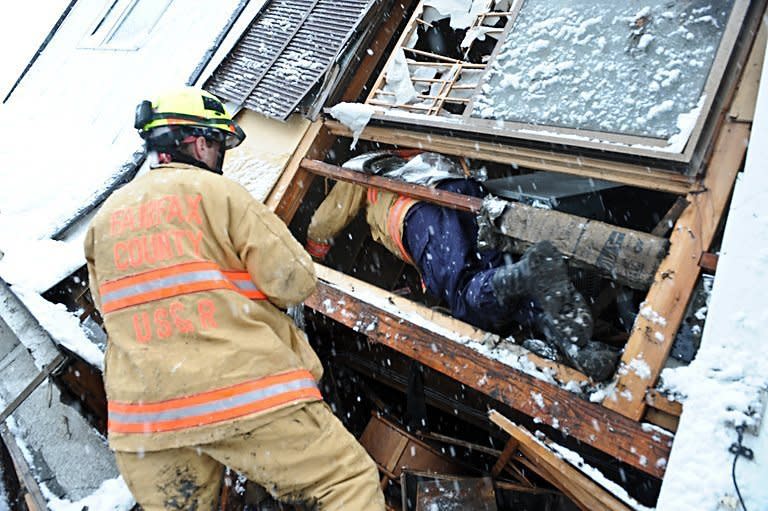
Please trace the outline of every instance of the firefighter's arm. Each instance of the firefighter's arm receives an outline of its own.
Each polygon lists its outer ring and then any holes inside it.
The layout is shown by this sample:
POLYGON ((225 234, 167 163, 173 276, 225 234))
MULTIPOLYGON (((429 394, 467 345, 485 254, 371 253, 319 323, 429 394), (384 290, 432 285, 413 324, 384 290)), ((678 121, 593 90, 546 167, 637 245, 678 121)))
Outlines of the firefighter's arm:
POLYGON ((94 260, 94 237, 93 228, 89 227, 86 234, 84 242, 84 252, 87 265, 89 284, 91 295, 95 305, 98 310, 101 311, 101 301, 98 289, 98 282, 95 269, 94 260))
POLYGON ((231 226, 230 231, 234 247, 259 290, 275 305, 282 308, 301 302, 314 292, 316 281, 314 265, 310 256, 294 238, 284 223, 264 205, 254 200, 248 206, 242 219, 231 226))
POLYGON ((322 260, 330 249, 331 242, 336 235, 349 225, 364 204, 366 189, 361 186, 345 182, 338 182, 313 214, 307 233, 307 250, 316 260, 322 260))

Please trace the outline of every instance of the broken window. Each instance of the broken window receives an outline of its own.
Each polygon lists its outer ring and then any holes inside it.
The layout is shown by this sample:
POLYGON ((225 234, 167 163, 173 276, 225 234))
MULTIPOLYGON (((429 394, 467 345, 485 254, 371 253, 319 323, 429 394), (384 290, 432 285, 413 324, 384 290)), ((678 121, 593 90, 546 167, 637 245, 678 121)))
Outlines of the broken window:
POLYGON ((641 6, 607 1, 519 0, 515 2, 450 2, 443 0, 423 0, 367 102, 382 109, 376 118, 552 142, 631 153, 689 162, 714 98, 749 2, 739 0, 700 0, 678 3, 655 0, 641 6))
POLYGON ((110 0, 81 45, 81 47, 95 49, 124 50, 136 50, 141 47, 170 5, 173 0, 110 0))

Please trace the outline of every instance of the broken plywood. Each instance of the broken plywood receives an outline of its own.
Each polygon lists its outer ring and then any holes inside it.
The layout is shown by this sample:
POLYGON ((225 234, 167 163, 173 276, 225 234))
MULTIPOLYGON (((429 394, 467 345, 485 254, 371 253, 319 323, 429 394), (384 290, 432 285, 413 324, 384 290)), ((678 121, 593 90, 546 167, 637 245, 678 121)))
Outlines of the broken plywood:
POLYGON ((316 292, 304 302, 306 306, 333 320, 366 336, 370 341, 381 344, 529 416, 539 420, 654 477, 663 477, 665 463, 671 447, 672 437, 648 430, 643 425, 581 398, 555 384, 546 382, 458 342, 450 335, 434 332, 435 326, 425 324, 417 317, 409 317, 394 311, 386 296, 369 294, 370 285, 316 264, 317 272, 321 277, 316 292), (341 275, 347 289, 341 289, 332 283, 324 282, 322 275, 326 272, 330 275, 341 275))
POLYGON ((630 508, 606 490, 594 482, 550 450, 528 431, 517 425, 496 411, 492 410, 488 413, 491 421, 510 434, 516 443, 517 450, 530 462, 529 467, 551 483, 565 494, 584 511, 630 511, 630 508))

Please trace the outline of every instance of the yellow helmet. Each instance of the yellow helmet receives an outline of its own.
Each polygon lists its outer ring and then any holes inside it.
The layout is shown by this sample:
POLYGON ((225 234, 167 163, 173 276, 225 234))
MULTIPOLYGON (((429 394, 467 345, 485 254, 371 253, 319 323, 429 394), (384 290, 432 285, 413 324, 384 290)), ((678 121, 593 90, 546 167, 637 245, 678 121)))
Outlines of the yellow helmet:
POLYGON ((245 138, 245 134, 226 111, 222 102, 213 95, 201 89, 190 87, 184 87, 161 95, 153 102, 146 100, 141 102, 136 109, 135 126, 142 138, 146 140, 148 149, 163 151, 171 151, 180 146, 189 136, 201 136, 221 143, 223 150, 231 149, 239 145, 245 138))

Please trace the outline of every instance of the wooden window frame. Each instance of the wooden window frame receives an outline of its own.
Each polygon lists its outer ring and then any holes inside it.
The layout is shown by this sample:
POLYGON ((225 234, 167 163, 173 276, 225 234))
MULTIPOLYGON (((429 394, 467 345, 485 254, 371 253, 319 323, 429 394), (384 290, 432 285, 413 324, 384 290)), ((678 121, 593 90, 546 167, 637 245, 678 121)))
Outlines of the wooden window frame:
MULTIPOLYGON (((453 131, 483 134, 547 144, 564 144, 572 147, 658 159, 678 164, 688 164, 693 160, 705 130, 705 126, 715 103, 718 89, 724 80, 727 67, 742 31, 750 4, 750 0, 735 0, 734 4, 702 92, 704 99, 700 113, 681 152, 670 152, 668 141, 650 137, 635 136, 552 126, 537 126, 518 122, 483 119, 471 116, 476 96, 487 80, 489 71, 518 15, 524 0, 517 0, 512 8, 504 31, 498 41, 464 113, 453 117, 441 117, 410 112, 406 115, 398 115, 399 108, 388 108, 373 115, 372 119, 386 124, 394 122, 402 124, 444 129, 453 131)), ((423 22, 420 17, 425 6, 422 0, 416 8, 407 26, 367 99, 366 103, 381 107, 381 103, 375 99, 385 82, 385 73, 398 52, 413 35, 418 25, 423 22)), ((446 62, 443 67, 449 67, 454 64, 446 62)))

